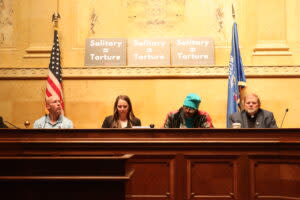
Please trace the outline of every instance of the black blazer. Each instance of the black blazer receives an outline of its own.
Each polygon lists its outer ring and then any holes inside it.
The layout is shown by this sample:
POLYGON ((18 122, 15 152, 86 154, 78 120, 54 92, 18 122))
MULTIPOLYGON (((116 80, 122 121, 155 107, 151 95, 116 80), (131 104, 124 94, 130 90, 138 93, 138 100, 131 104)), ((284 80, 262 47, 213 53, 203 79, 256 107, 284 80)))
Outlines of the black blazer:
MULTIPOLYGON (((103 120, 102 128, 111 128, 111 126, 113 122, 113 115, 109 115, 111 116, 106 117, 104 121, 103 120)), ((131 120, 131 126, 141 126, 141 122, 140 119, 139 119, 135 117, 131 120)), ((127 128, 131 128, 131 127, 127 125, 126 129, 127 128)))
MULTIPOLYGON (((273 113, 262 109, 259 109, 257 113, 255 125, 255 128, 278 128, 273 113)), ((242 112, 237 112, 232 114, 230 117, 230 120, 231 128, 233 123, 239 123, 241 124, 241 128, 248 128, 247 114, 245 110, 240 111, 242 112)))

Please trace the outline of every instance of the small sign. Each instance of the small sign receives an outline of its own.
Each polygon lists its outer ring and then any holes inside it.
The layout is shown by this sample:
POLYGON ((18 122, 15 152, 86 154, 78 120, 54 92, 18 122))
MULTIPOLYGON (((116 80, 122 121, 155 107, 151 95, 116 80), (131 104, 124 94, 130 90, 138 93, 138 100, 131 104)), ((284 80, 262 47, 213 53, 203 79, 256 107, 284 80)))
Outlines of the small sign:
POLYGON ((126 39, 120 38, 87 38, 86 40, 85 57, 85 65, 88 66, 125 66, 126 64, 126 39))
POLYGON ((170 41, 165 39, 156 39, 150 38, 152 39, 129 39, 128 42, 128 65, 133 66, 169 66, 170 64, 170 41))
POLYGON ((199 37, 197 38, 179 38, 172 40, 172 65, 175 66, 190 65, 188 66, 203 65, 214 65, 214 41, 210 38, 199 37))

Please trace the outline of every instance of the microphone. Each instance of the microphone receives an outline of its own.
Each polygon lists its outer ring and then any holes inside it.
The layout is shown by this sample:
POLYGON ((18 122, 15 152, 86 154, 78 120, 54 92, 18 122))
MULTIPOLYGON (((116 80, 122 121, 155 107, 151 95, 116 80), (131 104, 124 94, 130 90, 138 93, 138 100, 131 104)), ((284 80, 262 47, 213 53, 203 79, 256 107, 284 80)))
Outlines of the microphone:
POLYGON ((289 110, 287 107, 284 114, 284 116, 281 123, 280 128, 282 128, 283 123, 287 113, 289 110))
POLYGON ((149 128, 154 128, 156 126, 153 124, 148 125, 151 127, 149 128))
POLYGON ((21 129, 20 128, 11 123, 7 121, 3 121, 6 123, 7 123, 17 129, 21 129))

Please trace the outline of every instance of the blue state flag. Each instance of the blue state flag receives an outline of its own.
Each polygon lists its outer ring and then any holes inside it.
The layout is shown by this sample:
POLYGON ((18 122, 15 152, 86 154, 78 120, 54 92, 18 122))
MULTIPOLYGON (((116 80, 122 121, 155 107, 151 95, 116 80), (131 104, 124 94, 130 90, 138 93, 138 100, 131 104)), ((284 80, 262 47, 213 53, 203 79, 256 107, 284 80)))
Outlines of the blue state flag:
POLYGON ((239 111, 240 91, 240 85, 241 87, 245 86, 246 82, 242 61, 240 54, 239 44, 238 37, 237 24, 235 23, 233 24, 232 35, 232 47, 231 51, 229 67, 228 85, 228 89, 227 110, 227 128, 231 127, 230 126, 230 122, 229 118, 231 114, 236 112, 239 111))

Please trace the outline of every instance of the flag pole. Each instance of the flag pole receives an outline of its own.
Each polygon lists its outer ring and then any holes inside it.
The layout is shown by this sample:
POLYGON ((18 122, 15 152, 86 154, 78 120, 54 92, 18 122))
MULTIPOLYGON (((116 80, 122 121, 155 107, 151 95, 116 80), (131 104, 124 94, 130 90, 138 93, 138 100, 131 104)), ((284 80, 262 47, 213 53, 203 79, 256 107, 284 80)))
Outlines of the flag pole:
POLYGON ((227 117, 226 124, 227 128, 231 127, 230 115, 234 113, 239 111, 241 108, 241 104, 240 100, 242 95, 241 96, 241 92, 242 86, 245 86, 246 79, 243 67, 242 59, 240 54, 239 45, 237 26, 235 19, 235 11, 233 3, 232 6, 232 17, 233 17, 232 36, 231 49, 229 66, 228 87, 227 109, 227 117))
POLYGON ((57 0, 57 5, 56 12, 53 13, 52 18, 52 22, 54 22, 54 29, 57 30, 58 26, 58 20, 61 18, 59 12, 59 0, 57 0))
POLYGON ((59 12, 59 0, 57 0, 57 10, 56 10, 58 14, 59 12))
MULTIPOLYGON (((244 96, 242 90, 243 92, 243 89, 245 85, 241 85, 241 83, 239 83, 238 86, 240 93, 240 97, 244 96)), ((232 14, 233 22, 236 23, 235 16, 235 11, 233 3, 230 5, 232 5, 231 9, 232 7, 232 14)), ((241 110, 242 109, 241 102, 239 102, 238 105, 239 109, 241 110)), ((242 99, 241 97, 240 99, 242 99)))
POLYGON ((60 55, 61 55, 60 51, 60 47, 58 37, 58 22, 61 17, 60 18, 59 9, 59 0, 57 0, 57 10, 53 13, 52 18, 52 20, 54 28, 54 35, 53 44, 50 56, 49 70, 48 79, 47 77, 46 95, 47 97, 54 96, 59 98, 61 102, 63 113, 64 111, 63 91, 62 82, 61 60, 60 55))
MULTIPOLYGON (((242 83, 238 83, 238 87, 240 92, 240 99, 243 99, 242 96, 244 96, 243 93, 243 89, 245 85, 242 83)), ((232 17, 235 24, 236 22, 236 17, 234 4, 232 2, 232 17)), ((243 109, 241 100, 238 102, 238 106, 239 110, 243 109)))

